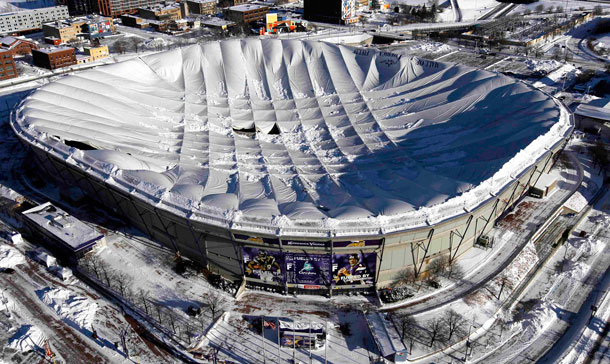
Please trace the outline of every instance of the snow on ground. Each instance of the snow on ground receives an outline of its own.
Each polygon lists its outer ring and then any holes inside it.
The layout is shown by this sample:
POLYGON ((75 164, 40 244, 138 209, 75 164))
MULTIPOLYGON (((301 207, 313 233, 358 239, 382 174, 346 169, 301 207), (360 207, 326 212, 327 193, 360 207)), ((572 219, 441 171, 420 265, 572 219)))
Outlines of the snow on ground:
MULTIPOLYGON (((461 14, 461 21, 472 21, 477 19, 484 15, 500 4, 498 1, 492 0, 456 0, 461 14)), ((451 22, 455 21, 455 15, 453 10, 450 6, 445 8, 444 8, 442 12, 437 15, 437 20, 444 22, 451 22)))
POLYGON ((22 325, 17 331, 9 341, 8 343, 8 347, 18 350, 23 353, 23 352, 34 351, 39 351, 43 348, 46 337, 42 331, 35 326, 29 325, 22 325))
POLYGON ((576 212, 577 213, 581 212, 588 204, 588 202, 586 198, 578 191, 568 199, 564 205, 565 207, 570 209, 576 212))
POLYGON ((25 264, 25 259, 23 255, 19 251, 12 247, 7 245, 0 245, 0 268, 13 268, 21 264, 25 264))
POLYGON ((529 70, 533 72, 542 72, 546 74, 559 68, 562 64, 556 60, 528 59, 524 62, 529 70))
POLYGON ((67 289, 59 288, 52 288, 48 287, 37 291, 39 298, 47 305, 51 308, 63 319, 67 322, 81 329, 89 330, 92 326, 98 307, 97 303, 86 297, 77 295, 67 289))
POLYGON ((533 86, 544 90, 549 88, 562 89, 568 87, 571 83, 576 75, 581 72, 574 65, 570 64, 565 64, 558 68, 541 79, 533 83, 533 86))

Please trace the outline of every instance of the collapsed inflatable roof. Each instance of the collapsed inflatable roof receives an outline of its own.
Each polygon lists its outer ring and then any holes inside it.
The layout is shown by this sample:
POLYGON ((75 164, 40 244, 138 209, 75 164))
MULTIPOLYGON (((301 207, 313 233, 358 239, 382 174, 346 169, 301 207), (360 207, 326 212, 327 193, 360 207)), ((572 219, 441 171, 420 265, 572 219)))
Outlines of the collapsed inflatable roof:
POLYGON ((332 234, 350 225, 349 234, 389 232, 425 225, 474 209, 512 181, 565 136, 571 126, 568 116, 553 99, 525 84, 491 72, 369 49, 297 40, 248 39, 212 42, 143 57, 66 76, 37 90, 22 103, 13 122, 15 131, 31 143, 40 145, 112 184, 179 212, 223 227, 280 232, 288 227, 307 226, 309 230, 332 234))

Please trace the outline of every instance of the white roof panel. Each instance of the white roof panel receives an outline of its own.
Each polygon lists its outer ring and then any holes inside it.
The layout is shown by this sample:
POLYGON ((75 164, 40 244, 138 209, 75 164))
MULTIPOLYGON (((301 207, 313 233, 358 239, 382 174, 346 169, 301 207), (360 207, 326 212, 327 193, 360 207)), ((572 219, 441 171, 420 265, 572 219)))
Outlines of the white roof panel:
POLYGON ((350 235, 363 226, 365 233, 393 232, 415 227, 427 221, 439 221, 471 209, 502 189, 564 137, 572 127, 568 114, 554 99, 528 85, 491 72, 388 53, 314 41, 266 39, 249 39, 212 42, 147 56, 78 73, 41 87, 20 105, 13 127, 31 143, 51 143, 76 160, 79 167, 125 183, 153 199, 180 204, 196 217, 224 227, 241 220, 253 229, 259 226, 277 231, 303 225, 324 233, 349 225, 350 235), (85 143, 99 149, 87 151, 66 148, 48 136, 85 143))

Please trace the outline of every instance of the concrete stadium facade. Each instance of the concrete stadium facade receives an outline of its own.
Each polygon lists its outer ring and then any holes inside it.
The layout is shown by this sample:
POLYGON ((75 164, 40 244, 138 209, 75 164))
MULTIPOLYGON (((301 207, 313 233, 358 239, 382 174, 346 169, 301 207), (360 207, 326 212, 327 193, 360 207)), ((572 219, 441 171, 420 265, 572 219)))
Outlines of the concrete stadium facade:
POLYGON ((425 275, 429 264, 443 254, 451 260, 457 259, 475 244, 478 239, 489 231, 500 216, 511 209, 515 204, 542 175, 550 170, 567 142, 568 133, 532 165, 520 174, 498 194, 489 198, 473 210, 428 226, 389 234, 382 233, 349 236, 305 238, 296 231, 279 234, 267 234, 242 228, 224 228, 200 222, 193 214, 188 218, 175 213, 182 208, 162 201, 157 204, 150 204, 150 195, 132 188, 129 193, 122 188, 107 181, 108 175, 94 168, 86 170, 76 167, 76 163, 68 158, 70 147, 52 138, 43 141, 30 135, 13 121, 12 127, 24 146, 32 152, 38 165, 50 176, 65 186, 77 186, 88 196, 117 213, 152 238, 163 243, 183 256, 198 262, 211 271, 235 282, 245 281, 247 286, 258 286, 280 291, 322 294, 339 294, 351 291, 369 291, 393 285, 404 269, 412 269, 419 275, 425 275), (335 285, 337 267, 328 267, 329 278, 324 282, 303 282, 289 277, 284 259, 287 254, 325 260, 331 264, 334 256, 358 254, 362 256, 373 257, 374 265, 369 267, 372 278, 351 284, 335 285), (280 279, 263 279, 246 275, 245 252, 249 250, 263 250, 282 262, 280 279))

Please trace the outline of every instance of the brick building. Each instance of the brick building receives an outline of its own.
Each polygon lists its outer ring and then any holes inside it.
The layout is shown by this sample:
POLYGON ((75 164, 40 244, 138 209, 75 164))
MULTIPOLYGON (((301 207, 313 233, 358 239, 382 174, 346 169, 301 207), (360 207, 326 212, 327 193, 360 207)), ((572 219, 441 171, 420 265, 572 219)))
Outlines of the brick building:
POLYGON ((232 21, 236 23, 249 23, 255 21, 264 19, 269 10, 267 6, 247 4, 243 4, 223 9, 223 17, 228 20, 232 21))
POLYGON ((152 6, 144 7, 138 9, 138 15, 141 17, 146 19, 163 21, 168 20, 175 20, 182 19, 182 16, 179 4, 175 3, 169 5, 161 4, 152 6))
POLYGON ((55 21, 57 22, 47 23, 43 24, 43 31, 45 39, 48 43, 53 44, 57 42, 51 42, 46 39, 55 40, 59 40, 59 43, 66 43, 77 38, 77 36, 80 30, 80 27, 70 22, 66 21, 55 21))
POLYGON ((0 49, 0 62, 1 60, 0 69, 0 80, 3 80, 17 77, 17 72, 13 57, 10 50, 5 49, 0 49))
POLYGON ((187 10, 186 15, 190 14, 203 15, 212 15, 217 13, 217 0, 187 0, 183 1, 187 10))
POLYGON ((98 7, 97 12, 103 15, 113 17, 118 17, 124 14, 132 14, 137 13, 138 9, 140 8, 157 4, 160 1, 156 0, 98 0, 98 7))
POLYGON ((57 47, 59 48, 46 48, 34 50, 32 51, 33 61, 36 66, 47 68, 51 70, 77 64, 77 62, 74 48, 63 47, 63 48, 57 47))
POLYGON ((37 43, 31 40, 27 39, 18 38, 9 36, 9 37, 0 38, 0 46, 10 51, 13 57, 20 55, 27 55, 32 53, 32 49, 37 49, 38 47, 37 43))

